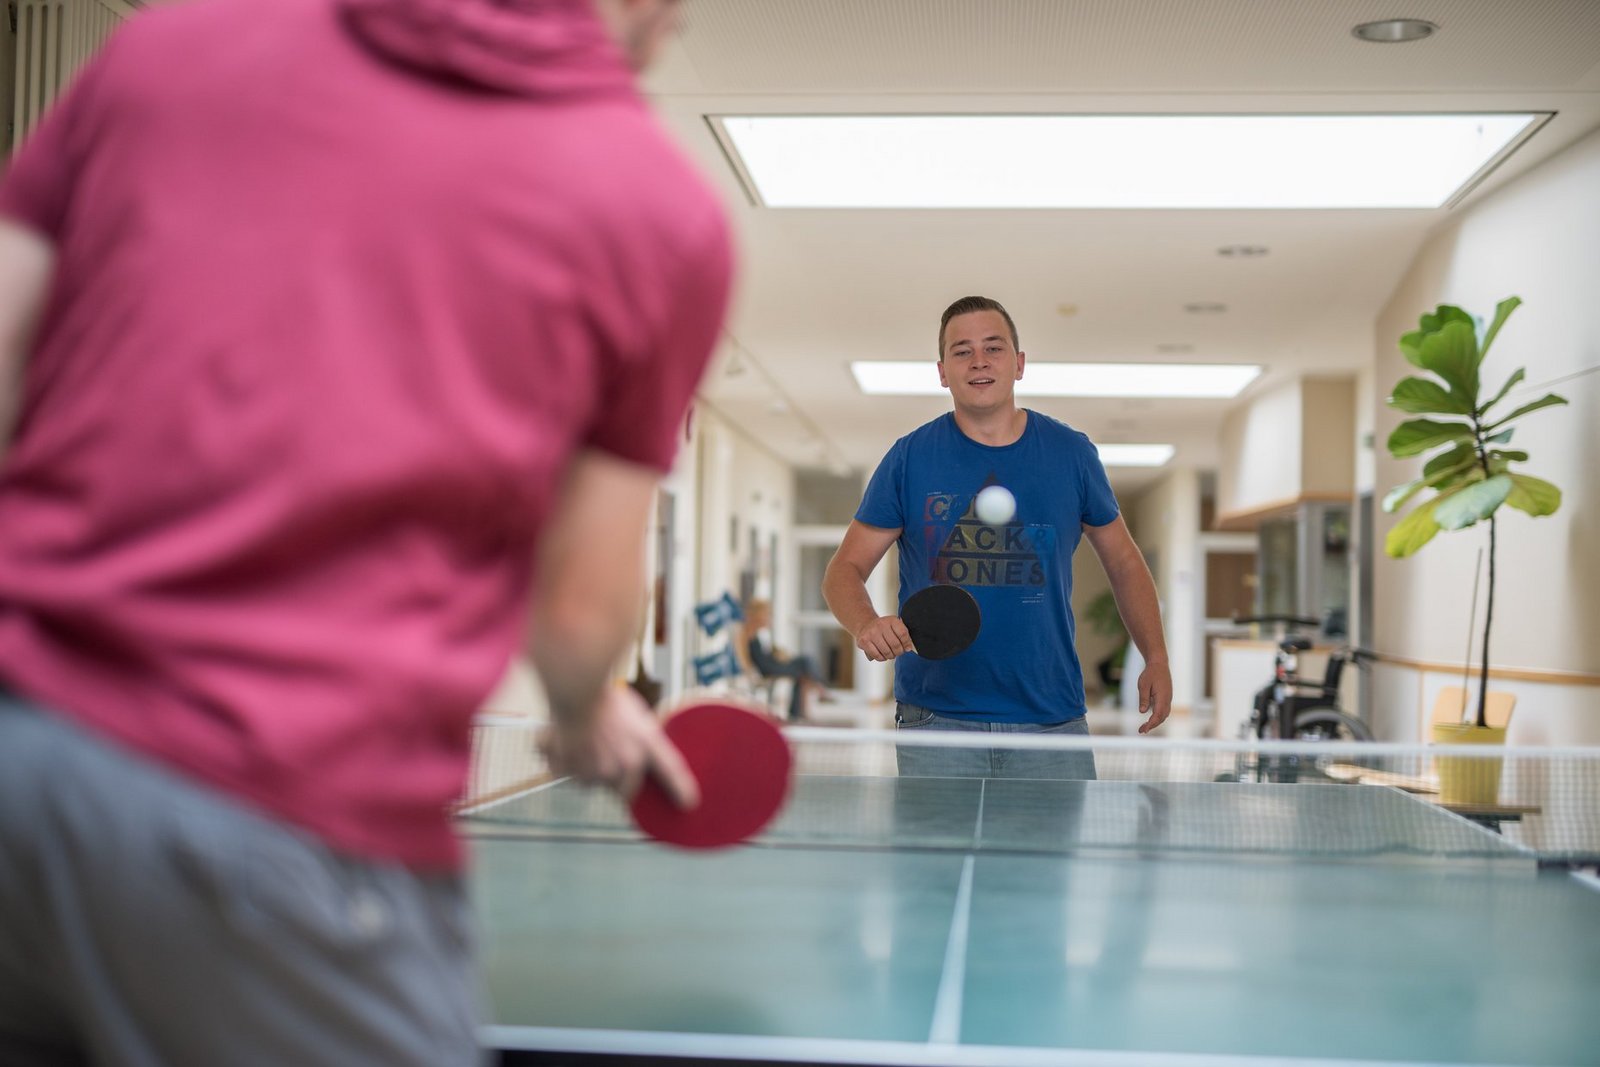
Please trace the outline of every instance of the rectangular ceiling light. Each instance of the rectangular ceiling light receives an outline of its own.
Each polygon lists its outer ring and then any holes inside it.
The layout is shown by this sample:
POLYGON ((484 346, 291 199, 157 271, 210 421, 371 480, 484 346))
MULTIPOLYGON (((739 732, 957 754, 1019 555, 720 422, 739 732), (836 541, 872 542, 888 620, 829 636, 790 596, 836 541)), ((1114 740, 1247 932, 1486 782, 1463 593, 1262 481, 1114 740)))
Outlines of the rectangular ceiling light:
POLYGON ((1175 455, 1175 445, 1165 444, 1097 443, 1097 449, 1104 467, 1159 467, 1164 465, 1175 455))
MULTIPOLYGON (((1018 397, 1116 397, 1220 399, 1234 398, 1261 373, 1261 366, 1249 364, 1097 363, 1026 362, 1023 379, 1015 385, 1018 397)), ((939 381, 935 361, 856 361, 850 367, 860 389, 867 395, 938 395, 946 391, 939 381)))
POLYGON ((1510 148, 1549 117, 1543 113, 1476 114, 1218 115, 775 115, 719 117, 724 136, 764 206, 785 208, 1319 209, 1338 208, 1438 208, 1465 191, 1510 148))

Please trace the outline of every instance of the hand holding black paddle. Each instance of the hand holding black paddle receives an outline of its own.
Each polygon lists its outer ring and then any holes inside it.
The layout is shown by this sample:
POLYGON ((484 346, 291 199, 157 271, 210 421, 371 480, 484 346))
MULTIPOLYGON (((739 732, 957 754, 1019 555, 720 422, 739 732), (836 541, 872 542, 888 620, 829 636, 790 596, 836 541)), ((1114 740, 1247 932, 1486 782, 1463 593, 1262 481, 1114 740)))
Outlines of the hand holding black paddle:
POLYGON ((926 659, 944 659, 958 654, 972 644, 981 628, 981 614, 975 598, 960 586, 938 584, 923 589, 906 600, 900 615, 880 616, 872 620, 857 633, 857 645, 872 661, 885 662, 907 653, 914 653, 926 659))
POLYGON ((967 590, 957 585, 937 584, 925 588, 907 599, 900 616, 910 636, 916 654, 926 659, 941 660, 957 655, 972 644, 981 629, 981 613, 977 602, 967 590))

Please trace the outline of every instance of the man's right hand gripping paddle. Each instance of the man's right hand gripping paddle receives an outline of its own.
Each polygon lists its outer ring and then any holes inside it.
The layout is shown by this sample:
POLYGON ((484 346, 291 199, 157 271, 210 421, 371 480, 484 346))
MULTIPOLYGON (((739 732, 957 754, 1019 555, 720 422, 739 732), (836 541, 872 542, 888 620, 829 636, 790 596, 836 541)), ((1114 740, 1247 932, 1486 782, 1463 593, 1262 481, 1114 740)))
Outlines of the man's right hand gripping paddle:
POLYGON ((696 777, 649 707, 631 688, 618 685, 605 688, 591 718, 581 726, 554 722, 540 735, 539 746, 553 774, 572 778, 580 782, 607 786, 630 801, 646 782, 654 782, 673 806, 689 810, 700 805, 701 793, 696 777))
POLYGON ((965 650, 977 637, 981 627, 981 613, 977 602, 967 590, 958 585, 937 584, 922 589, 907 600, 901 612, 901 618, 911 638, 916 654, 926 659, 935 660, 950 658, 965 650))

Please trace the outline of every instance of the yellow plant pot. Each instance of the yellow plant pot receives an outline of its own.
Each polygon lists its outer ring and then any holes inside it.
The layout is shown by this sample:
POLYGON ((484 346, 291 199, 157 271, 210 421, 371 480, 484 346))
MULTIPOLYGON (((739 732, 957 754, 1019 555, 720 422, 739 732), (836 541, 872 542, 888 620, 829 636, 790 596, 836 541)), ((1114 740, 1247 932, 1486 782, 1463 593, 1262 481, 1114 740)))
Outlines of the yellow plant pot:
MULTIPOLYGON (((1503 760, 1498 757, 1440 756, 1435 759, 1440 788, 1439 801, 1444 804, 1491 806, 1497 804, 1503 760)), ((1507 731, 1502 727, 1482 727, 1469 723, 1434 723, 1432 727, 1432 742, 1442 745, 1470 745, 1503 746, 1507 731)))

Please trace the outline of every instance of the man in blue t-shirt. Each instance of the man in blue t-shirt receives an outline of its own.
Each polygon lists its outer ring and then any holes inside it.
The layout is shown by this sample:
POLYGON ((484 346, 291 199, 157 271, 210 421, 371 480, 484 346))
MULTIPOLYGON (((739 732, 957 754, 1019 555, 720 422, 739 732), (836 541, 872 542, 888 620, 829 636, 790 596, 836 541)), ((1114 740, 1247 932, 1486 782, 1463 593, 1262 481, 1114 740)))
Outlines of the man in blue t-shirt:
MULTIPOLYGON (((871 660, 887 661, 915 650, 899 614, 879 615, 864 583, 892 544, 900 549, 899 605, 928 585, 945 583, 963 586, 978 600, 984 622, 975 643, 953 658, 935 661, 907 655, 896 665, 897 726, 990 732, 1087 734, 1085 701, 1071 608, 1072 555, 1085 536, 1106 569, 1124 624, 1147 663, 1138 683, 1142 734, 1160 725, 1170 713, 1172 685, 1155 586, 1122 518, 1095 448, 1086 436, 1055 419, 1016 406, 1014 388, 1026 365, 1011 317, 996 300, 973 295, 952 303, 940 321, 938 376, 952 396, 954 409, 897 440, 880 464, 822 583, 830 610, 871 660), (1001 484, 1016 498, 1015 514, 1006 523, 984 523, 973 504, 980 489, 1001 484)), ((1093 778, 1093 758, 1088 751, 1006 750, 900 746, 897 758, 901 775, 1093 778)))

